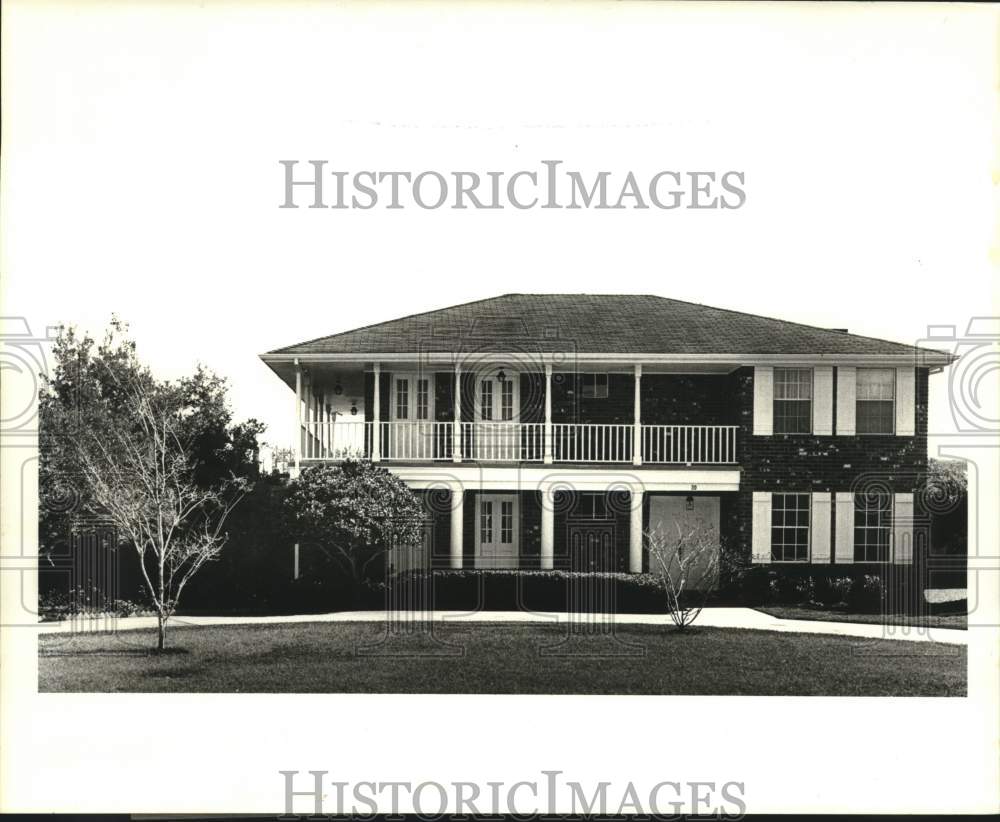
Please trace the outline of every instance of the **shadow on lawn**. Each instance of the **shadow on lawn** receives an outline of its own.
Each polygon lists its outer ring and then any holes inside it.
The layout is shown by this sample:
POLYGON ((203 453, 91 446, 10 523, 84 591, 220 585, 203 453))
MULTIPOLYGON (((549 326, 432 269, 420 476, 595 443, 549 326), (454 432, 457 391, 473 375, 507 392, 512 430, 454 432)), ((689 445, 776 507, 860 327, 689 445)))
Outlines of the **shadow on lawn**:
POLYGON ((165 658, 190 654, 190 650, 180 647, 162 649, 162 651, 155 649, 120 649, 116 650, 108 649, 81 649, 39 650, 39 657, 129 657, 152 658, 165 658))

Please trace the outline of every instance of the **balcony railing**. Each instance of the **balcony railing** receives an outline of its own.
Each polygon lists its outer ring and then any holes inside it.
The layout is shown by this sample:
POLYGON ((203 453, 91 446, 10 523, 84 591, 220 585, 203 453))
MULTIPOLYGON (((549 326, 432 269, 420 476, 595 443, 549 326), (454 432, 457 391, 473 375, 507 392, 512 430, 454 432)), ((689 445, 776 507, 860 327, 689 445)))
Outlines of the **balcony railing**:
POLYGON ((464 459, 485 462, 541 462, 544 458, 544 423, 485 422, 462 423, 462 455, 464 459))
POLYGON ((644 463, 661 464, 730 464, 736 462, 736 426, 674 425, 642 425, 641 430, 642 458, 644 463))
POLYGON ((553 460, 560 462, 594 462, 629 463, 633 461, 633 449, 632 445, 634 426, 623 424, 557 424, 553 423, 553 460))
MULTIPOLYGON (((352 420, 302 423, 300 449, 303 460, 341 460, 351 458, 374 458, 403 461, 454 461, 454 422, 416 421, 370 422, 352 420), (374 448, 377 431, 378 449, 374 448)), ((728 465, 736 463, 736 426, 684 425, 641 425, 639 438, 642 463, 669 465, 728 465)), ((460 424, 462 461, 497 463, 545 462, 545 423, 487 422, 464 422, 460 424)), ((635 426, 627 424, 578 424, 552 423, 551 459, 556 463, 632 463, 635 459, 634 446, 635 426)))

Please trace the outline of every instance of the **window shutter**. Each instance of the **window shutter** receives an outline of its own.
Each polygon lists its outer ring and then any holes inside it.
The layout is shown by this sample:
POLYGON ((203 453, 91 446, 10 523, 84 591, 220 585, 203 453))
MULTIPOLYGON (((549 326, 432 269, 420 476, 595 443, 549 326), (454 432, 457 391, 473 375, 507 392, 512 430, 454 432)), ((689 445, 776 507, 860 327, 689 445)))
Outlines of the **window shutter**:
POLYGON ((835 496, 836 503, 835 520, 836 529, 835 562, 839 564, 854 563, 854 500, 852 492, 837 492, 835 496))
POLYGON ((915 436, 915 372, 914 368, 896 368, 896 422, 895 427, 897 436, 915 436))
POLYGON ((771 540, 772 504, 770 492, 753 492, 752 499, 752 562, 756 564, 771 563, 771 540))
POLYGON ((811 537, 812 545, 810 562, 815 563, 829 563, 831 546, 831 518, 832 498, 830 492, 817 492, 812 494, 811 537))
POLYGON ((813 395, 814 409, 813 433, 817 435, 833 435, 833 368, 829 366, 814 367, 813 379, 814 389, 813 395))
POLYGON ((856 432, 856 368, 848 366, 839 366, 837 370, 837 435, 854 436, 856 432))
POLYGON ((896 493, 894 497, 893 514, 893 542, 892 561, 896 564, 912 564, 913 560, 914 532, 914 493, 896 493))
POLYGON ((773 432, 773 368, 769 366, 756 366, 754 370, 753 434, 757 436, 770 436, 773 432))

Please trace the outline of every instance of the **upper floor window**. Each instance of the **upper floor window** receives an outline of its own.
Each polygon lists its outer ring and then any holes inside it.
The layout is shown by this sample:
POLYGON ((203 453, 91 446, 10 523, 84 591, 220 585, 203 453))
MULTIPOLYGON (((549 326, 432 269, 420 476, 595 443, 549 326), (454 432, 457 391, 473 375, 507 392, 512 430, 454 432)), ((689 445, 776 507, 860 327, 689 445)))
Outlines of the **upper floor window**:
POLYGON ((883 493, 864 493, 855 495, 854 540, 854 562, 888 562, 892 513, 891 496, 883 493))
POLYGON ((858 434, 893 434, 895 421, 895 370, 890 368, 858 368, 856 372, 856 430, 858 434))
POLYGON ((608 397, 608 373, 585 373, 580 375, 581 385, 581 394, 583 398, 589 398, 602 399, 608 397))
POLYGON ((772 498, 772 513, 771 546, 772 560, 776 562, 805 562, 809 560, 810 497, 808 493, 773 493, 772 498))
POLYGON ((809 433, 812 428, 812 368, 774 368, 774 377, 773 433, 809 433))

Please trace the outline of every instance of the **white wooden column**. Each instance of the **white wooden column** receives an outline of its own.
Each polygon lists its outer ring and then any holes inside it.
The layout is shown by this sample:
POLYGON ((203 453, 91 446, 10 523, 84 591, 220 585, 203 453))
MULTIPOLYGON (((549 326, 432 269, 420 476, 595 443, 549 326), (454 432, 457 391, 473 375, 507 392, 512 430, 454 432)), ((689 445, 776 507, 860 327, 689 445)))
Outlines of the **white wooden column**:
POLYGON ((540 566, 542 570, 549 570, 554 568, 554 494, 551 486, 541 486, 541 502, 542 506, 541 517, 541 555, 540 566))
POLYGON ((379 361, 373 364, 374 387, 373 388, 373 408, 372 415, 373 419, 372 432, 372 439, 371 460, 378 463, 381 459, 381 424, 380 420, 381 414, 380 402, 381 370, 379 361))
POLYGON ((451 523, 450 546, 450 568, 455 569, 461 569, 463 564, 463 543, 464 523, 463 519, 464 509, 464 488, 459 482, 451 486, 451 523))
POLYGON ((453 402, 453 461, 457 463, 462 462, 461 423, 461 368, 459 362, 456 360, 454 371, 453 402))
POLYGON ((315 440, 316 434, 316 409, 315 392, 311 373, 306 371, 306 380, 307 406, 306 411, 307 433, 307 457, 312 458, 316 457, 316 444, 315 440))
POLYGON ((298 476, 300 470, 301 456, 304 434, 302 415, 303 415, 302 398, 302 370, 298 359, 294 359, 295 375, 295 398, 297 435, 295 441, 294 463, 295 475, 298 476))
POLYGON ((638 466, 642 464, 641 418, 641 388, 642 364, 635 364, 634 369, 634 417, 633 440, 633 464, 638 466))
POLYGON ((297 580, 300 575, 300 544, 295 542, 293 550, 293 580, 297 580))
POLYGON ((632 488, 631 497, 629 544, 629 572, 634 573, 641 573, 643 565, 643 538, 642 519, 644 491, 639 485, 632 488))
MULTIPOLYGON (((550 465, 553 461, 552 420, 552 363, 545 363, 545 400, 544 411, 545 415, 544 424, 544 463, 550 465)), ((544 540, 545 507, 543 502, 543 546, 544 540)), ((542 568, 552 567, 543 564, 542 568)), ((544 551, 543 553, 543 562, 544 564, 544 551)))

